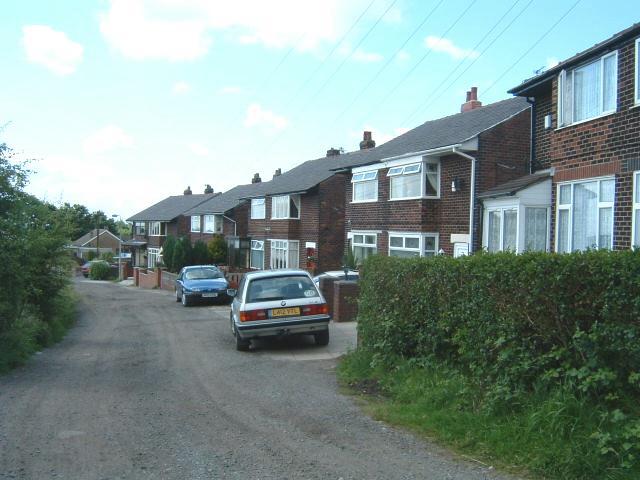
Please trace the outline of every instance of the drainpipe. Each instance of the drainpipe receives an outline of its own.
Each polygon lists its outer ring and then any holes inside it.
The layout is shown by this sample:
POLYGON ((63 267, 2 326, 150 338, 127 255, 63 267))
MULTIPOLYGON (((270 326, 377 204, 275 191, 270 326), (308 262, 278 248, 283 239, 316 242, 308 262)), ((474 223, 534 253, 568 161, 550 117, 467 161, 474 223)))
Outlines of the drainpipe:
POLYGON ((536 109, 536 104, 535 97, 526 97, 526 101, 531 105, 531 109, 530 144, 530 151, 529 174, 535 173, 533 167, 535 159, 535 151, 536 133, 535 129, 536 109))
POLYGON ((222 217, 234 223, 234 237, 237 237, 237 222, 229 217, 225 215, 221 215, 224 216, 222 217))
POLYGON ((470 205, 469 228, 469 254, 473 253, 474 249, 474 233, 473 235, 474 226, 475 195, 476 164, 476 158, 458 150, 454 145, 453 149, 453 153, 468 159, 471 161, 471 172, 470 176, 471 180, 470 185, 470 205))

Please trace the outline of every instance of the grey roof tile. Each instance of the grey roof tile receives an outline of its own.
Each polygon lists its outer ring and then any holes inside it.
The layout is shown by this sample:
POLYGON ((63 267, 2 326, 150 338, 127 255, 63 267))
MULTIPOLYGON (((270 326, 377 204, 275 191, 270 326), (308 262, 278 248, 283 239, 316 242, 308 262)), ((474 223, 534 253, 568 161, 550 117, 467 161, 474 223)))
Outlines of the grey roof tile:
POLYGON ((548 171, 528 175, 514 179, 492 188, 479 194, 477 198, 492 198, 504 196, 512 196, 517 192, 540 182, 551 178, 550 173, 548 171))
POLYGON ((133 215, 126 220, 131 221, 171 221, 188 210, 220 194, 215 193, 213 194, 197 194, 170 196, 146 209, 133 215))
POLYGON ((263 195, 265 190, 269 187, 270 182, 261 182, 253 184, 239 185, 215 197, 208 200, 183 213, 188 216, 192 215, 211 214, 223 214, 234 208, 242 203, 246 197, 263 195))

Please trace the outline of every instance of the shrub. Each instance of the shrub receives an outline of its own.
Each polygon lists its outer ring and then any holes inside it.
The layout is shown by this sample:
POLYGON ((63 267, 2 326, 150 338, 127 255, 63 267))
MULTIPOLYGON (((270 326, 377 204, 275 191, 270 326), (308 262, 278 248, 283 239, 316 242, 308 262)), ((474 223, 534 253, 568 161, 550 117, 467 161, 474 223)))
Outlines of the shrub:
POLYGON ((214 235, 213 239, 209 242, 207 246, 209 253, 211 261, 215 264, 223 264, 227 263, 227 245, 223 235, 214 235))
POLYGON ((109 264, 103 261, 96 261, 91 264, 89 273, 89 277, 93 280, 105 280, 110 278, 112 274, 111 268, 109 264))
POLYGON ((177 241, 174 236, 168 235, 162 247, 162 260, 166 268, 171 272, 176 272, 177 270, 174 265, 173 261, 174 259, 173 257, 177 241))
POLYGON ((192 258, 193 264, 200 265, 211 263, 210 256, 207 246, 204 242, 199 240, 193 245, 192 258))
POLYGON ((193 264, 192 261, 192 249, 191 244, 189 238, 185 237, 181 237, 176 243, 172 258, 172 263, 175 271, 179 271, 181 269, 185 266, 193 264))

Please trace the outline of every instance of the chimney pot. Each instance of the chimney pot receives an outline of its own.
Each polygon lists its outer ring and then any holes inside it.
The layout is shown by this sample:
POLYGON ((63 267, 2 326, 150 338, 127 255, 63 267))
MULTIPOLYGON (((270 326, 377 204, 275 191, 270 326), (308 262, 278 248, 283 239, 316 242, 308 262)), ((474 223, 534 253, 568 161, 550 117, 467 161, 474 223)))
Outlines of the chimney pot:
POLYGON ((370 149, 375 147, 376 143, 372 138, 372 134, 371 131, 364 131, 363 134, 363 139, 360 143, 360 150, 370 149))
POLYGON ((333 147, 326 151, 326 157, 328 157, 340 155, 340 150, 333 147))
POLYGON ((277 168, 279 169, 276 169, 274 173, 273 178, 274 179, 282 174, 281 169, 282 168, 277 168))
POLYGON ((206 184, 206 186, 204 192, 206 194, 213 194, 214 192, 214 191, 210 184, 206 184))
POLYGON ((184 190, 183 194, 186 195, 191 195, 192 193, 192 189, 191 191, 190 186, 188 186, 187 189, 184 190))
POLYGON ((466 102, 469 102, 471 99, 471 93, 472 92, 468 91, 466 93, 466 102))
POLYGON ((259 175, 259 173, 255 173, 253 178, 252 179, 252 184, 259 183, 261 183, 261 179, 259 175))
POLYGON ((483 102, 478 101, 477 96, 477 87, 471 87, 471 90, 467 92, 466 99, 467 97, 467 101, 461 105, 461 113, 467 112, 481 107, 483 102))
POLYGON ((470 100, 477 100, 477 87, 471 87, 471 96, 470 100))

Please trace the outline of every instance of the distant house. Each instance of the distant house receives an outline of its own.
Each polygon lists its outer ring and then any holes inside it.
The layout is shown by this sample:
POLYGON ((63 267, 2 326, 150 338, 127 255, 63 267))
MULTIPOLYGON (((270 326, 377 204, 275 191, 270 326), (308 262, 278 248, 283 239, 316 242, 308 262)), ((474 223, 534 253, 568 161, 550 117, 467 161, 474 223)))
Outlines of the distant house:
POLYGON ((90 251, 100 255, 107 252, 117 254, 121 239, 106 229, 94 229, 72 242, 68 249, 73 250, 76 257, 87 259, 90 251))
POLYGON ((402 257, 432 256, 441 253, 457 256, 468 254, 481 248, 482 217, 479 193, 529 172, 530 107, 525 99, 514 98, 483 106, 477 98, 477 91, 474 87, 467 95, 467 101, 461 106, 461 113, 427 122, 367 152, 364 161, 359 166, 350 168, 349 180, 346 185, 346 235, 355 256, 361 260, 374 253, 402 257))
MULTIPOLYGON (((532 173, 547 170, 549 176, 547 198, 549 214, 547 219, 550 249, 557 252, 569 252, 591 248, 626 249, 640 244, 640 23, 628 28, 511 89, 510 93, 527 99, 532 103, 534 120, 532 173)), ((521 225, 530 225, 542 233, 542 214, 540 209, 535 215, 537 220, 525 218, 516 222, 521 225)))
POLYGON ((203 194, 193 194, 189 186, 182 195, 170 196, 148 208, 131 216, 127 220, 133 223, 132 228, 132 239, 122 244, 132 251, 132 260, 133 266, 155 267, 161 253, 161 248, 168 234, 177 237, 190 235, 190 217, 184 215, 187 211, 220 194, 214 192, 209 185, 203 194))

